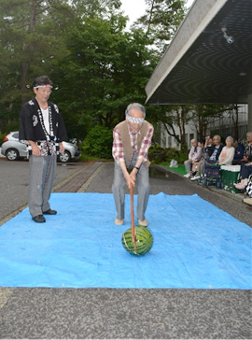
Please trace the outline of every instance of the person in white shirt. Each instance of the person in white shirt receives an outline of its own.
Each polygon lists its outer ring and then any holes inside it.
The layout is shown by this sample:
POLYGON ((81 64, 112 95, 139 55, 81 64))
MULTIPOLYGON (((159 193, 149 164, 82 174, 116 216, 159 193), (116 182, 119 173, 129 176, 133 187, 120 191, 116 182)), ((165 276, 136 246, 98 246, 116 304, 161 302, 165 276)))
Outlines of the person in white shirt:
POLYGON ((218 161, 219 165, 231 165, 234 157, 235 149, 232 145, 233 143, 233 137, 229 136, 228 136, 225 141, 226 142, 226 146, 224 146, 220 153, 218 161))
POLYGON ((68 138, 64 122, 57 105, 49 101, 53 86, 52 82, 46 75, 35 78, 33 85, 33 91, 36 96, 22 106, 20 114, 19 138, 21 142, 26 144, 28 149, 30 173, 29 188, 29 194, 28 203, 31 216, 34 222, 38 223, 42 223, 46 222, 44 215, 56 215, 57 211, 50 208, 49 200, 52 191, 56 168, 57 155, 64 152, 63 140, 65 142, 68 138))
POLYGON ((183 176, 190 179, 191 175, 192 167, 193 163, 198 163, 202 156, 202 149, 198 144, 197 140, 193 139, 191 141, 191 148, 188 157, 188 161, 187 159, 184 163, 187 174, 183 176))

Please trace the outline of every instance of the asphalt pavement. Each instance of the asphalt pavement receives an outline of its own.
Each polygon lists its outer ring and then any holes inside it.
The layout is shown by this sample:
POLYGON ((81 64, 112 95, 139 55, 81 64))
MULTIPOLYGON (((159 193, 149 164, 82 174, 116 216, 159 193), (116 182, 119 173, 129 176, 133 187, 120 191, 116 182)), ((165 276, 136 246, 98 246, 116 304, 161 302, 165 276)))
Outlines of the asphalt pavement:
MULTIPOLYGON (((0 339, 7 339, 169 339, 252 339, 252 322, 251 291, 246 290, 162 289, 68 289, 42 288, 13 288, 0 288, 0 339)), ((157 166, 151 166, 150 171, 151 194, 163 192, 170 195, 186 195, 197 194, 202 198, 215 205, 251 227, 251 217, 252 211, 242 202, 243 194, 233 194, 213 188, 204 188, 186 179, 169 169, 157 166)), ((113 163, 107 162, 83 163, 77 162, 63 166, 58 164, 54 192, 90 192, 111 193, 111 187, 113 179, 113 163)), ((28 173, 28 162, 17 162, 15 166, 11 166, 4 160, 0 160, 1 174, 0 189, 3 197, 7 198, 7 203, 0 207, 0 225, 23 209, 27 205, 28 173)))

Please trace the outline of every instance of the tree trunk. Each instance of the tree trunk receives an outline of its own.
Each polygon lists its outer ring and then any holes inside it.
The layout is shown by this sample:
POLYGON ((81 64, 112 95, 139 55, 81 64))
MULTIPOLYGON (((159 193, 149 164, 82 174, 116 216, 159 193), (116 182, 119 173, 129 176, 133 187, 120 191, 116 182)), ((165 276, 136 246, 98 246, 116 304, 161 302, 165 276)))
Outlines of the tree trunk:
POLYGON ((234 126, 234 135, 238 140, 239 136, 239 130, 238 126, 239 120, 239 113, 238 115, 239 108, 237 104, 234 104, 233 107, 233 113, 232 118, 234 126))
MULTIPOLYGON (((28 57, 24 60, 22 64, 21 83, 21 96, 22 104, 26 103, 27 98, 26 97, 26 93, 27 89, 26 88, 28 81, 28 71, 30 63, 30 61, 32 58, 34 54, 34 46, 32 42, 30 45, 24 45, 24 50, 28 50, 29 52, 27 53, 28 57)), ((36 16, 37 0, 33 0, 31 6, 31 15, 29 28, 27 33, 32 32, 35 30, 36 20, 36 16)))
POLYGON ((181 133, 181 144, 186 144, 185 131, 186 119, 186 115, 187 111, 186 113, 185 108, 183 105, 181 108, 181 123, 180 127, 181 133))

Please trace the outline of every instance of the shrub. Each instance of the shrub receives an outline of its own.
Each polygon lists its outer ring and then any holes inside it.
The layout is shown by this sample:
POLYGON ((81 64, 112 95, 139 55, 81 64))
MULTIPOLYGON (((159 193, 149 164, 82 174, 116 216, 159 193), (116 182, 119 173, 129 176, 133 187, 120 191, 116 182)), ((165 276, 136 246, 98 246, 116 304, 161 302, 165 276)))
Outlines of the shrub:
POLYGON ((158 145, 152 145, 149 150, 149 160, 154 164, 165 163, 169 163, 172 159, 176 160, 179 164, 183 164, 186 159, 187 161, 188 157, 188 150, 186 150, 180 151, 174 148, 162 148, 158 145))
POLYGON ((5 137, 7 133, 1 133, 0 131, 0 147, 2 145, 4 137, 5 137))
POLYGON ((102 159, 111 159, 112 157, 112 152, 113 134, 113 130, 107 128, 103 126, 98 125, 94 127, 88 132, 86 139, 85 137, 83 148, 83 152, 88 155, 102 159))

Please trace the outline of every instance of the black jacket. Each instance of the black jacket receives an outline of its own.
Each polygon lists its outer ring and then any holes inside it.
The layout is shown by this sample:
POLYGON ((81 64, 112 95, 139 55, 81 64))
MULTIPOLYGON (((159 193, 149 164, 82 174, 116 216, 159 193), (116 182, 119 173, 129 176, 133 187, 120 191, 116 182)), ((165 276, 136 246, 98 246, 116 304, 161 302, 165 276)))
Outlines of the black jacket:
MULTIPOLYGON (((35 98, 24 104, 20 112, 19 137, 20 140, 31 140, 35 142, 43 140, 48 140, 47 136, 44 130, 39 117, 41 111, 39 106, 35 98)), ((51 102, 47 102, 50 107, 53 136, 50 136, 50 139, 59 142, 66 141, 68 138, 65 127, 64 122, 60 113, 57 106, 51 102)))
MULTIPOLYGON (((207 151, 208 157, 209 159, 215 150, 215 145, 212 146, 207 148, 206 153, 207 151)), ((217 152, 216 157, 216 161, 217 161, 222 150, 224 146, 221 142, 217 152)))

